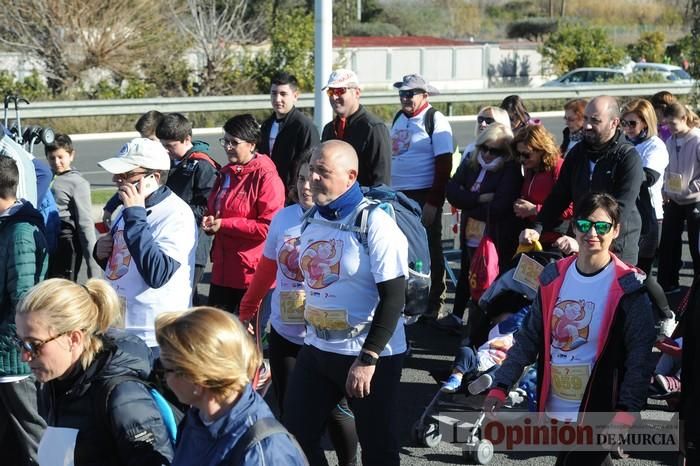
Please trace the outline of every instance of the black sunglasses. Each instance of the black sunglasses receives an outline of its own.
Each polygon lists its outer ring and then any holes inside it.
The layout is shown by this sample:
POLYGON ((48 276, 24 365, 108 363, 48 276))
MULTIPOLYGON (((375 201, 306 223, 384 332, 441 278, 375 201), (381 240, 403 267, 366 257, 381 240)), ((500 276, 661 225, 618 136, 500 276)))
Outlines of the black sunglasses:
POLYGON ((637 125, 638 121, 634 120, 628 120, 622 119, 620 120, 620 124, 623 128, 626 127, 635 128, 637 125))
POLYGON ((489 125, 495 122, 495 119, 489 117, 479 116, 477 118, 477 123, 480 125, 484 124, 489 125))
POLYGON ((586 219, 577 219, 575 222, 576 228, 582 233, 587 233, 592 229, 590 228, 595 228, 596 233, 599 235, 604 235, 611 231, 613 225, 611 222, 599 221, 593 221, 586 219))
POLYGON ((52 337, 48 339, 41 341, 31 342, 23 340, 15 336, 15 341, 21 351, 29 353, 33 358, 37 357, 42 347, 48 343, 59 338, 60 337, 67 334, 69 332, 63 332, 52 337))
POLYGON ((399 97, 402 98, 408 98, 408 99, 412 98, 416 95, 424 94, 425 93, 423 90, 417 89, 413 89, 411 90, 400 90, 399 93, 399 97))

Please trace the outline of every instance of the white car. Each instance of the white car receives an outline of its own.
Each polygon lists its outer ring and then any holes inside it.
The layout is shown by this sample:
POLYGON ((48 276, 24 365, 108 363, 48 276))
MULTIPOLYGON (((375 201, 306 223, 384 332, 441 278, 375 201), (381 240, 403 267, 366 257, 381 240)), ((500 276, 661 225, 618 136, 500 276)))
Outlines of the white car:
POLYGON ((623 70, 610 68, 599 68, 590 67, 586 68, 578 68, 568 72, 557 79, 544 83, 543 87, 571 86, 582 85, 591 85, 605 83, 614 79, 624 79, 626 74, 623 70))
POLYGON ((660 74, 663 78, 676 84, 693 85, 693 79, 684 69, 679 66, 659 63, 636 63, 633 68, 633 73, 651 73, 660 74))

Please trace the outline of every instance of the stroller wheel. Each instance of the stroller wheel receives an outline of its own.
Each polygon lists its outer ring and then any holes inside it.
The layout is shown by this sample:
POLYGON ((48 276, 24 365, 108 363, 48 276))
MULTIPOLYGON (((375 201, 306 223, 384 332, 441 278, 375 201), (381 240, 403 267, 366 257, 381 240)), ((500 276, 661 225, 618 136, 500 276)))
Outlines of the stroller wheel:
POLYGON ((412 432, 415 443, 431 448, 436 447, 441 442, 442 436, 439 431, 439 427, 437 423, 432 423, 424 425, 418 421, 413 426, 412 432))
POLYGON ((478 464, 484 465, 489 463, 492 460, 494 452, 493 444, 488 440, 485 439, 477 441, 475 445, 469 447, 464 451, 464 455, 467 459, 471 459, 478 464))

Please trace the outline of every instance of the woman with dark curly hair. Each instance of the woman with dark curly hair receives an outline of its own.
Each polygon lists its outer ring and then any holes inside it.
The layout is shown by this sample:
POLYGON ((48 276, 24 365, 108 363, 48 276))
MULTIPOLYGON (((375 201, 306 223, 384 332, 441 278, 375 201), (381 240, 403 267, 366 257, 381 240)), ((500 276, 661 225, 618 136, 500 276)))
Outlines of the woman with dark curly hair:
MULTIPOLYGON (((541 125, 527 125, 519 130, 516 134, 513 143, 516 153, 524 169, 524 178, 519 198, 513 203, 513 209, 516 216, 526 221, 534 221, 544 202, 550 194, 554 185, 558 179, 563 160, 552 134, 541 125)), ((542 233, 540 240, 545 248, 556 247, 556 243, 568 227, 568 220, 572 215, 572 206, 568 207, 561 216, 562 223, 554 229, 542 233)))
POLYGON ((208 202, 208 214, 203 217, 202 228, 206 234, 215 235, 211 253, 212 263, 212 274, 209 301, 209 305, 237 313, 240 300, 253 278, 254 272, 261 257, 272 217, 284 206, 285 188, 273 162, 269 157, 256 151, 258 141, 260 137, 260 126, 252 115, 244 114, 230 118, 223 127, 225 135, 219 140, 226 153, 229 163, 221 169, 219 178, 211 192, 208 202))

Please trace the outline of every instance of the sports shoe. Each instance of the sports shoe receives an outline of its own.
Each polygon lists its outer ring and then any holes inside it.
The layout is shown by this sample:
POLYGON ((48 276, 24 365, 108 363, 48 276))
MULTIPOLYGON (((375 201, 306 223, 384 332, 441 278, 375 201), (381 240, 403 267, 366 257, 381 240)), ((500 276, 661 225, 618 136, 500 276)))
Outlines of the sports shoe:
POLYGON ((681 388, 681 382, 678 377, 672 376, 668 376, 660 374, 656 374, 654 378, 655 385, 661 390, 659 390, 661 395, 671 395, 680 392, 681 388))
POLYGON ((459 374, 451 374, 449 378, 444 383, 440 390, 444 393, 454 393, 458 391, 461 386, 462 382, 462 376, 459 374))
POLYGON ((468 390, 470 394, 475 395, 482 393, 491 387, 493 380, 492 376, 489 374, 483 374, 471 382, 468 386, 468 390))

